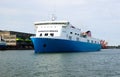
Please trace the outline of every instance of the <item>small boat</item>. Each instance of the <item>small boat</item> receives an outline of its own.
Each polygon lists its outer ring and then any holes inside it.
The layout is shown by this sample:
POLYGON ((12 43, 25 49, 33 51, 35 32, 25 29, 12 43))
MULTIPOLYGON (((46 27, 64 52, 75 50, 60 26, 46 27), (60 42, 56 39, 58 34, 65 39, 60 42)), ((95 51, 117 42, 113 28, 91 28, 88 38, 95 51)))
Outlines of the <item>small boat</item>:
POLYGON ((0 36, 0 49, 5 49, 6 45, 6 43, 4 39, 3 40, 2 36, 0 36))

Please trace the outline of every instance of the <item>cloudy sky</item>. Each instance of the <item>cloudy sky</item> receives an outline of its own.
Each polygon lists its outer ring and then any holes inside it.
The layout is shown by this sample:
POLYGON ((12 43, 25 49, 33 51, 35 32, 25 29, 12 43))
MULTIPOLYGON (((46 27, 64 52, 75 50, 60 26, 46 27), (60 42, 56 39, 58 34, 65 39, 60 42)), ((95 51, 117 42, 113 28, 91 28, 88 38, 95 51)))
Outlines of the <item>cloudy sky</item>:
POLYGON ((84 31, 91 30, 92 34, 92 36, 100 39, 105 40, 108 42, 108 45, 120 45, 120 0, 0 0, 0 30, 8 30, 24 32, 31 33, 35 33, 34 28, 34 22, 44 20, 51 20, 51 15, 54 14, 57 18, 57 20, 66 20, 71 22, 71 24, 77 27, 82 29, 82 31, 84 31))

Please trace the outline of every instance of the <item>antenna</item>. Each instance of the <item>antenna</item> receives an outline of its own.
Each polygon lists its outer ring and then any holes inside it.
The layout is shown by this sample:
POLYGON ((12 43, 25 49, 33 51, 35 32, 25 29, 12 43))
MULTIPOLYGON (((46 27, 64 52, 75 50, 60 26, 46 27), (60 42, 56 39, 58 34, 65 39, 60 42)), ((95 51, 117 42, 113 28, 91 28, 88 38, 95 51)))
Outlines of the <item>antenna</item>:
POLYGON ((55 21, 56 19, 56 17, 53 13, 52 15, 52 21, 55 21))

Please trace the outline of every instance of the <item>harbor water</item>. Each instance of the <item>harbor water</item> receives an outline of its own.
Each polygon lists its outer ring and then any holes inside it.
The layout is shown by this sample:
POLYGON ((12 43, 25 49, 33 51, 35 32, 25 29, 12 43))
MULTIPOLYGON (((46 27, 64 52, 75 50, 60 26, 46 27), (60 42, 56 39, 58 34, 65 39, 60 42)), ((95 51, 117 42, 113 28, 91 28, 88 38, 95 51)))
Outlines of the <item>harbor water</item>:
POLYGON ((106 49, 96 52, 83 52, 65 53, 44 53, 36 54, 35 55, 34 50, 8 50, 0 51, 0 77, 120 77, 120 49, 106 49))

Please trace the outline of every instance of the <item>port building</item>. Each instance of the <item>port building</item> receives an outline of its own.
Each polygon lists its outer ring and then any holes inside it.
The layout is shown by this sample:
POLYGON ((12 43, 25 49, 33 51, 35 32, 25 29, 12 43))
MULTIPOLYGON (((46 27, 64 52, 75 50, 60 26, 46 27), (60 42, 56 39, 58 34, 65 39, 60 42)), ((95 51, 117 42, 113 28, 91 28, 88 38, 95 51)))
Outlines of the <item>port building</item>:
POLYGON ((30 37, 35 35, 36 34, 22 32, 13 31, 1 30, 0 31, 0 35, 6 42, 7 46, 18 47, 23 47, 32 46, 32 40, 31 42, 30 37))

